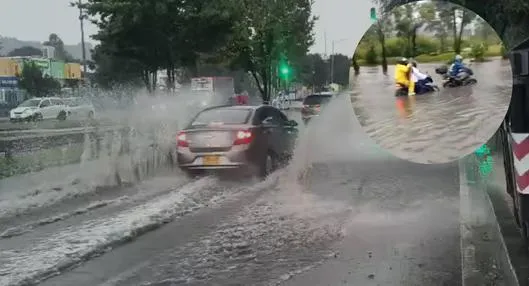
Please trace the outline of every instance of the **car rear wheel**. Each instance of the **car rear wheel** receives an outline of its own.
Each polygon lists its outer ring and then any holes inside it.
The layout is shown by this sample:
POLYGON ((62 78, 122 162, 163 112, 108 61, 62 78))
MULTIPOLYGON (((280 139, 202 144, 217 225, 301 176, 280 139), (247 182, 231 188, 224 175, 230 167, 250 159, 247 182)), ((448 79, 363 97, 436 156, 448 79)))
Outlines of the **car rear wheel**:
POLYGON ((60 111, 57 117, 57 119, 63 121, 61 120, 66 120, 67 116, 67 115, 66 111, 60 111))
POLYGON ((277 156, 271 151, 269 151, 260 163, 258 174, 261 179, 264 179, 274 171, 277 167, 278 163, 277 156))
POLYGON ((205 172, 204 170, 190 169, 183 169, 183 171, 186 175, 189 178, 194 179, 202 176, 206 173, 205 172))
POLYGON ((43 118, 42 114, 38 113, 33 116, 33 121, 42 121, 43 119, 43 118))

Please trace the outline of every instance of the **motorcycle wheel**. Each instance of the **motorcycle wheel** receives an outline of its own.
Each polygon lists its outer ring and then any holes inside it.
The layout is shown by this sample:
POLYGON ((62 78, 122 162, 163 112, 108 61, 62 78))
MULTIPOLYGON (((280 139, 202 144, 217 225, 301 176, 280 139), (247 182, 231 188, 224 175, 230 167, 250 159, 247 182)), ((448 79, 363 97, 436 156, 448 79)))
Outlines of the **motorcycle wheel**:
POLYGON ((465 84, 466 85, 472 85, 477 83, 477 80, 475 79, 470 79, 466 81, 465 84))

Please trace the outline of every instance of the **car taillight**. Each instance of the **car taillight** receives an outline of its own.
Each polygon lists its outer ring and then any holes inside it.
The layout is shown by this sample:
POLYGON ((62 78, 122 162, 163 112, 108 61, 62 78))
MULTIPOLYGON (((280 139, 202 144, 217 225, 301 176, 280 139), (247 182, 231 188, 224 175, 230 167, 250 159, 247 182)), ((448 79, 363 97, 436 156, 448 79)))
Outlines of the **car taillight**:
POLYGON ((253 139, 253 135, 251 131, 247 130, 239 130, 241 131, 237 131, 235 140, 234 141, 233 145, 242 145, 249 144, 251 143, 253 139))
POLYGON ((186 137, 186 133, 184 132, 179 132, 176 138, 177 140, 177 146, 180 147, 188 147, 189 145, 186 137))

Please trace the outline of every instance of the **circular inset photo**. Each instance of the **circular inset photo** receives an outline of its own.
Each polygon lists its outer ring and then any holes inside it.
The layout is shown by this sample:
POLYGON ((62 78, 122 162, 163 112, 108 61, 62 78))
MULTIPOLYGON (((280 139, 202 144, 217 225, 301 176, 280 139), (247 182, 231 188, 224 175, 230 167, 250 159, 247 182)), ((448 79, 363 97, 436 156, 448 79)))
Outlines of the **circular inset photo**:
POLYGON ((459 159, 471 153, 487 141, 496 132, 507 111, 512 93, 512 71, 506 50, 496 32, 480 17, 466 8, 446 2, 430 1, 421 1, 400 6, 385 15, 373 15, 375 11, 370 11, 373 24, 364 35, 357 47, 353 59, 354 75, 352 79, 351 101, 356 115, 364 129, 379 145, 398 157, 419 163, 445 163, 459 159))

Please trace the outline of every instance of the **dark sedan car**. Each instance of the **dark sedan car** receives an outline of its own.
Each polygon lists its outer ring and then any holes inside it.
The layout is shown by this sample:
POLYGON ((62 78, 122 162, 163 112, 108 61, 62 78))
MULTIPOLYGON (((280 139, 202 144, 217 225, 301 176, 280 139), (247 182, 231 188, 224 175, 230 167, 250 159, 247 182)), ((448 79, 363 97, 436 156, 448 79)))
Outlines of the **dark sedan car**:
POLYGON ((289 120, 285 114, 278 109, 267 105, 260 106, 224 106, 208 108, 198 113, 188 126, 177 135, 177 160, 179 167, 191 176, 196 176, 207 170, 239 169, 248 170, 261 177, 265 177, 282 163, 288 161, 292 155, 298 133, 296 121, 289 120))
POLYGON ((333 94, 322 93, 320 94, 313 94, 306 97, 303 102, 303 106, 301 110, 301 113, 303 121, 306 125, 310 119, 316 116, 319 116, 321 109, 333 99, 333 94))

